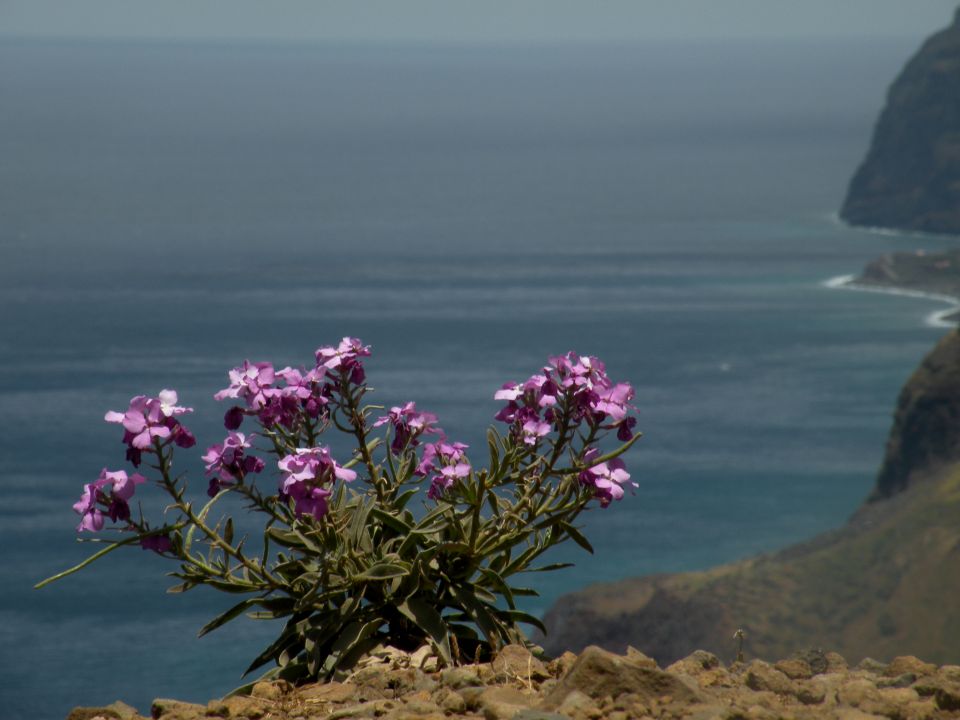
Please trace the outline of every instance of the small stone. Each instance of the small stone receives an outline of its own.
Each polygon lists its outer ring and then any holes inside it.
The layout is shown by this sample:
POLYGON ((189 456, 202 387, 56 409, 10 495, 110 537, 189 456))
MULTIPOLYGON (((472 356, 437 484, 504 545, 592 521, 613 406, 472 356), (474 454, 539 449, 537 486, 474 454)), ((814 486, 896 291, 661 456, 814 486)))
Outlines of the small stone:
POLYGON ((879 692, 872 681, 861 678, 854 678, 844 683, 837 691, 837 697, 839 704, 856 707, 869 701, 875 701, 879 699, 879 692))
POLYGON ((253 687, 250 693, 252 697, 274 701, 278 701, 284 693, 279 685, 271 682, 257 682, 253 687))
POLYGON ((395 701, 379 699, 348 706, 336 711, 327 716, 326 720, 343 720, 355 718, 372 718, 381 716, 399 707, 399 703, 395 701))
POLYGON ((794 658, 807 664, 811 669, 812 674, 820 674, 828 671, 829 665, 829 661, 824 651, 818 648, 810 648, 797 653, 794 658))
POLYGON ((75 707, 68 714, 66 720, 93 720, 100 717, 111 719, 117 719, 121 717, 107 707, 75 707))
MULTIPOLYGON (((546 711, 531 708, 529 709, 523 709, 519 711, 513 716, 512 720, 570 720, 568 716, 546 711)), ((615 720, 612 714, 607 720, 615 720)), ((625 716, 624 720, 628 720, 625 716)))
POLYGON ((843 707, 845 708, 837 708, 835 716, 836 720, 888 720, 881 716, 865 712, 855 708, 843 707))
POLYGON ((685 720, 726 720, 731 717, 731 712, 730 708, 724 705, 716 704, 707 704, 703 705, 694 705, 687 708, 687 713, 685 713, 685 720))
POLYGON ((869 673, 879 675, 883 675, 887 669, 887 665, 868 657, 862 660, 856 667, 858 670, 862 670, 869 673))
POLYGON ((956 711, 960 710, 960 686, 952 683, 939 686, 935 693, 934 698, 937 705, 941 710, 950 711, 956 711))
POLYGON ((759 691, 769 691, 781 695, 788 694, 793 696, 796 692, 796 687, 787 676, 767 663, 759 660, 753 660, 747 667, 745 685, 752 690, 759 691))
POLYGON ((460 714, 466 711, 466 704, 462 696, 455 692, 447 688, 443 688, 435 694, 434 699, 445 713, 460 714))
POLYGON ((910 703, 901 710, 900 715, 901 720, 928 720, 936 715, 938 708, 934 700, 930 699, 920 700, 910 703))
POLYGON ((481 685, 480 677, 473 666, 464 666, 445 669, 440 672, 440 683, 455 690, 460 688, 481 685))
POLYGON ((557 709, 569 692, 580 691, 593 698, 613 698, 626 693, 634 693, 642 697, 657 697, 668 695, 685 702, 694 702, 700 699, 699 689, 686 684, 681 677, 658 670, 636 665, 628 659, 595 646, 589 646, 582 651, 576 662, 544 699, 543 705, 544 709, 557 709))
POLYGON ((645 654, 632 646, 628 645, 626 652, 626 657, 632 661, 636 665, 653 669, 659 669, 658 665, 654 659, 649 657, 645 654))
POLYGON ((518 679, 526 681, 543 680, 551 677, 545 665, 538 659, 524 646, 515 644, 504 646, 491 663, 492 668, 498 677, 505 676, 510 679, 518 679))
POLYGON ((888 677, 896 677, 908 673, 912 673, 917 676, 929 675, 937 672, 937 666, 930 663, 924 662, 913 656, 900 656, 893 659, 886 668, 883 674, 888 677))
POLYGON ((532 707, 538 699, 535 695, 523 692, 514 687, 487 687, 479 696, 479 707, 482 711, 486 720, 512 720, 513 716, 520 710, 532 707))
POLYGON ((806 661, 796 658, 791 659, 782 660, 774 664, 774 668, 781 672, 789 678, 794 680, 811 678, 814 674, 810 665, 806 661))
POLYGON ((151 715, 154 720, 162 719, 165 720, 192 720, 205 717, 206 711, 206 706, 197 704, 184 702, 171 699, 159 698, 153 701, 151 705, 151 715))
POLYGON ((574 690, 566 695, 562 703, 556 709, 559 714, 573 718, 576 720, 598 716, 602 713, 593 698, 578 690, 574 690))
POLYGON ((457 693, 463 700, 468 711, 478 710, 480 703, 480 697, 486 688, 479 686, 472 686, 459 689, 457 693))
POLYGON ((937 670, 937 675, 949 681, 960 684, 960 666, 956 665, 943 665, 937 670))
POLYGON ((877 688, 904 688, 912 685, 918 680, 917 675, 911 672, 894 677, 884 677, 877 680, 877 688))
POLYGON ((562 655, 548 663, 547 668, 550 673, 555 677, 559 678, 566 674, 577 660, 577 655, 570 651, 565 651, 562 655))
POLYGON ((310 685, 299 689, 297 694, 302 700, 312 703, 340 703, 349 702, 356 699, 357 687, 352 684, 332 681, 328 683, 310 685))
POLYGON ((686 657, 668 666, 665 671, 672 673, 682 673, 690 675, 694 677, 703 672, 719 667, 721 664, 716 655, 703 650, 697 650, 686 657))
POLYGON ((817 705, 821 704, 825 701, 827 693, 826 686, 822 683, 812 681, 796 680, 794 696, 804 705, 817 705))
POLYGON ((843 656, 835 652, 827 652, 825 655, 828 665, 826 672, 831 673, 846 671, 848 668, 848 663, 843 656))

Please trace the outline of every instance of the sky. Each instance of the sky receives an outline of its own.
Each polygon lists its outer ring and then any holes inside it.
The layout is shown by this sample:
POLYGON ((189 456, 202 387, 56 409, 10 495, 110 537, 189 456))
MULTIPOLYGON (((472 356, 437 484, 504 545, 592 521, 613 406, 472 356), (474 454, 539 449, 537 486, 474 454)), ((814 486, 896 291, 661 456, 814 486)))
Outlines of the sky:
POLYGON ((629 42, 657 39, 924 36, 950 22, 958 0, 0 0, 0 35, 141 38, 196 38, 438 43, 629 42))

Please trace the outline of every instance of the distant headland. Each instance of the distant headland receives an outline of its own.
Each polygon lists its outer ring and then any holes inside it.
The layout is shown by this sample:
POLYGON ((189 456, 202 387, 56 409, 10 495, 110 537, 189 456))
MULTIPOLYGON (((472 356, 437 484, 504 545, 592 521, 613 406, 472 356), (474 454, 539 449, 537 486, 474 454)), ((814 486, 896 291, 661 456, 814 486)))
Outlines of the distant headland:
POLYGON ((886 104, 876 124, 868 154, 852 179, 840 215, 841 219, 853 225, 960 235, 960 13, 959 9, 951 25, 930 37, 909 61, 889 89, 886 104))

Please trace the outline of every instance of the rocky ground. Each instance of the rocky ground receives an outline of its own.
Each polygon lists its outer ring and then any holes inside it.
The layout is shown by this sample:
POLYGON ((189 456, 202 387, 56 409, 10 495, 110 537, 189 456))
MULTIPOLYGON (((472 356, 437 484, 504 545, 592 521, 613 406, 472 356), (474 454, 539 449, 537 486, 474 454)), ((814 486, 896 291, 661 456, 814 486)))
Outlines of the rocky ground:
MULTIPOLYGON (((714 655, 700 650, 662 670, 648 657, 631 648, 621 656, 591 645, 578 656, 568 652, 556 660, 544 663, 521 646, 506 646, 493 662, 438 670, 432 658, 387 650, 368 659, 342 681, 294 687, 279 681, 256 683, 250 695, 229 697, 202 705, 162 699, 154 700, 150 716, 164 720, 198 720, 212 718, 263 720, 378 718, 385 720, 444 720, 448 718, 483 718, 487 720, 611 720, 684 718, 688 720, 794 718, 835 718, 839 720, 868 720, 873 717, 906 720, 960 718, 960 666, 928 664, 914 657, 899 657, 887 664, 867 659, 852 668, 837 654, 813 650, 773 664, 757 660, 723 665, 714 655)), ((74 708, 67 720, 93 720, 97 718, 142 719, 135 709, 119 702, 103 708, 74 708)))

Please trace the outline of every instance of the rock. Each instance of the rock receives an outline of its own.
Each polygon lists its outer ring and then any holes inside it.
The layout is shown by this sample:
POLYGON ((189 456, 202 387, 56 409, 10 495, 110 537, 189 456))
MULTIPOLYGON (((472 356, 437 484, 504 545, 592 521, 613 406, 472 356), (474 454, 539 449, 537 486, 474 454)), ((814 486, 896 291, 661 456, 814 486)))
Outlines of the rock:
POLYGON ((937 707, 946 711, 960 711, 960 685, 952 684, 942 684, 936 690, 934 696, 937 707))
POLYGON ((580 655, 575 663, 544 700, 543 707, 551 710, 559 707, 569 693, 575 690, 582 692, 592 698, 615 698, 619 695, 629 693, 652 698, 668 695, 686 702, 694 702, 700 699, 699 692, 690 687, 675 675, 635 664, 625 657, 619 656, 595 646, 588 646, 580 655))
POLYGON ((704 650, 697 650, 686 657, 670 665, 666 668, 667 672, 688 674, 694 677, 704 672, 721 666, 721 663, 717 656, 704 650))
POLYGON ((123 720, 143 720, 142 716, 131 706, 118 700, 106 706, 98 707, 74 707, 67 716, 66 720, 92 720, 95 718, 101 718, 123 720))
POLYGON ((297 691, 298 696, 303 700, 309 703, 345 703, 355 700, 357 695, 357 687, 351 684, 333 681, 326 683, 320 683, 307 686, 297 691))
POLYGON ((829 661, 824 651, 818 648, 809 648, 796 654, 795 659, 809 666, 811 673, 816 674, 827 672, 829 665, 829 661))
POLYGON ((512 679, 519 679, 528 683, 534 680, 542 680, 552 677, 542 661, 534 657, 528 649, 521 645, 512 644, 503 647, 491 663, 492 668, 496 675, 512 679))
POLYGON ((834 673, 848 670, 848 664, 844 657, 838 653, 834 652, 828 652, 824 655, 827 662, 827 670, 824 672, 834 673))
POLYGON ((879 699, 879 692, 874 683, 864 678, 853 678, 843 683, 837 691, 837 699, 840 704, 856 707, 869 701, 875 701, 879 699))
MULTIPOLYGON (((513 716, 512 720, 570 720, 567 716, 551 712, 535 709, 522 709, 513 716)), ((608 720, 614 720, 612 717, 608 720)))
POLYGON ((754 691, 769 691, 781 695, 795 695, 797 690, 793 682, 784 674, 767 663, 759 660, 753 660, 747 667, 744 684, 754 691))
POLYGON ((287 689, 287 687, 279 683, 267 682, 257 682, 253 687, 250 693, 252 697, 273 701, 279 701, 287 689))
POLYGON ((462 696, 450 689, 443 687, 434 693, 433 699, 445 713, 458 714, 465 712, 466 708, 466 704, 462 696))
POLYGON ((206 706, 198 704, 184 702, 171 699, 158 698, 153 701, 151 705, 151 715, 154 720, 194 720, 198 718, 204 718, 206 714, 206 706))
POLYGON ((601 716, 602 712, 596 703, 594 699, 579 690, 576 690, 569 693, 557 709, 557 711, 562 717, 566 716, 575 720, 584 720, 601 716))
POLYGON ((900 656, 893 659, 887 666, 883 673, 887 677, 896 677, 904 674, 911 673, 917 676, 931 675, 937 671, 937 666, 929 663, 924 662, 913 656, 900 656))
POLYGON ((249 720, 258 720, 271 712, 275 707, 275 703, 261 699, 243 696, 230 696, 220 700, 214 700, 209 702, 206 708, 206 715, 210 717, 231 718, 249 718, 249 720))
POLYGON ((529 692, 524 692, 512 687, 491 687, 485 689, 480 695, 478 704, 486 720, 511 720, 515 714, 521 710, 530 708, 537 703, 539 697, 529 692))
MULTIPOLYGON (((815 674, 809 663, 803 660, 794 658, 792 659, 782 660, 774 664, 774 668, 781 672, 789 678, 794 680, 811 678, 815 674)), ((826 663, 824 663, 824 669, 826 669, 826 663)), ((823 669, 818 672, 823 672, 823 669)))
POLYGON ((401 706, 397 701, 380 699, 365 702, 340 709, 327 716, 326 720, 346 720, 356 718, 370 718, 379 717, 387 714, 391 711, 396 709, 401 706))
POLYGON ((559 657, 551 661, 547 666, 548 671, 555 677, 560 677, 567 673, 577 659, 577 655, 570 651, 564 651, 559 657))
POLYGON ((869 673, 877 675, 884 675, 886 670, 887 665, 868 657, 862 660, 856 667, 858 670, 862 670, 869 673))
POLYGON ((904 688, 913 685, 917 680, 917 676, 913 673, 905 673, 895 677, 884 677, 877 680, 877 688, 904 688))
POLYGON ((445 686, 455 689, 473 686, 478 686, 482 684, 480 677, 475 668, 471 666, 458 667, 445 669, 440 673, 440 683, 445 686))
POLYGON ((653 669, 659 669, 656 661, 632 646, 628 645, 626 649, 626 656, 635 664, 641 667, 647 667, 653 669))

